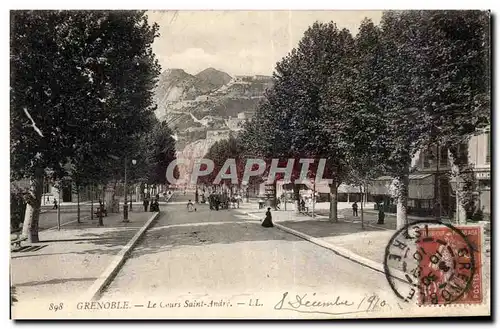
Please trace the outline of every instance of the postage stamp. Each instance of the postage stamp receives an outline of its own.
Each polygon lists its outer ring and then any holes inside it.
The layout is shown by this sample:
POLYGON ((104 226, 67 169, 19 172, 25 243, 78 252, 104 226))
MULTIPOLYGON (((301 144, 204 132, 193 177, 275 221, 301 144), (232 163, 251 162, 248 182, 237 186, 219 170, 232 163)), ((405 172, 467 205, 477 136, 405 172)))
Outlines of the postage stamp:
POLYGON ((455 226, 434 221, 417 221, 404 227, 393 236, 386 248, 384 266, 389 283, 397 296, 406 302, 415 301, 420 305, 473 304, 482 302, 482 277, 481 273, 482 241, 482 226, 455 226), (392 274, 395 269, 402 270, 405 281, 395 280, 392 274))

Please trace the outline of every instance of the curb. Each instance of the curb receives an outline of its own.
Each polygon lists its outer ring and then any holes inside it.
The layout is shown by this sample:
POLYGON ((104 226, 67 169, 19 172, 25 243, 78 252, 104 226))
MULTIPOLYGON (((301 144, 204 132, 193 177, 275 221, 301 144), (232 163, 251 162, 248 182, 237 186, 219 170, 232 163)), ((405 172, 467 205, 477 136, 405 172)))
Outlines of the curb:
MULTIPOLYGON (((275 227, 281 230, 301 238, 312 243, 329 250, 342 257, 381 273, 386 274, 383 264, 371 260, 352 252, 347 249, 340 247, 336 246, 321 239, 313 237, 309 235, 292 229, 277 223, 273 223, 275 227)), ((407 282, 405 278, 405 274, 398 270, 392 268, 393 275, 391 276, 402 281, 407 282)), ((255 218, 259 217, 249 213, 245 213, 248 215, 255 218)))
POLYGON ((121 268, 132 249, 134 248, 138 241, 145 233, 149 229, 153 223, 159 216, 160 212, 156 212, 150 218, 143 226, 122 249, 114 258, 110 265, 106 269, 88 290, 87 293, 87 298, 84 300, 91 300, 95 301, 99 299, 102 292, 105 288, 112 280, 121 268))

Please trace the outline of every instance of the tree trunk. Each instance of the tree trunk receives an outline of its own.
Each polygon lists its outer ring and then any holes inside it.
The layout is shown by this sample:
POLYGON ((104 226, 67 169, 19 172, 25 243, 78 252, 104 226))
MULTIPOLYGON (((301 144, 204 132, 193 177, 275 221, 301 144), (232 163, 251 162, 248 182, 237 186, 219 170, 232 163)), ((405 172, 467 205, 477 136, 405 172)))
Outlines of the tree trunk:
MULTIPOLYGON (((448 159, 450 164, 452 176, 455 181, 456 185, 455 193, 456 199, 456 205, 455 218, 456 224, 465 224, 467 220, 467 214, 466 210, 465 205, 467 201, 468 194, 464 187, 464 181, 460 167, 458 163, 460 160, 456 159, 450 150, 448 153, 448 159)), ((458 152, 456 149, 455 152, 458 156, 458 152)))
POLYGON ((25 200, 27 204, 26 208, 22 234, 27 237, 29 243, 35 243, 39 242, 38 230, 39 226, 39 219, 41 203, 41 199, 43 190, 43 169, 37 169, 34 176, 30 180, 30 187, 27 195, 25 200))
POLYGON ((361 197, 362 198, 360 204, 360 208, 361 225, 362 229, 364 229, 364 217, 363 208, 364 210, 363 203, 363 194, 362 187, 360 184, 359 188, 361 197))
POLYGON ((409 178, 409 174, 404 174, 396 178, 396 184, 395 182, 397 194, 397 216, 396 220, 397 228, 398 229, 408 224, 407 210, 408 198, 409 178))
POLYGON ((459 166, 455 164, 451 164, 451 171, 454 179, 456 183, 456 188, 455 192, 456 198, 456 207, 455 220, 456 224, 465 224, 467 220, 467 214, 465 206, 466 199, 468 195, 464 188, 464 183, 461 174, 459 166))
POLYGON ((101 201, 103 206, 101 208, 101 202, 99 205, 100 208, 98 214, 98 226, 104 226, 103 221, 103 215, 102 210, 106 208, 106 207, 104 204, 106 196, 105 193, 107 184, 103 184, 102 191, 102 201, 101 201))
POLYGON ((61 225, 61 212, 60 214, 61 206, 61 197, 63 181, 59 181, 58 192, 58 196, 57 205, 58 203, 57 210, 57 216, 58 230, 60 230, 61 225))
POLYGON ((330 203, 329 220, 333 222, 338 222, 337 206, 338 198, 338 186, 337 184, 334 180, 330 185, 330 203))
POLYGON ((300 196, 299 185, 295 183, 293 185, 293 191, 295 202, 295 212, 298 214, 300 211, 300 196))
POLYGON ((90 218, 91 220, 95 219, 93 217, 93 208, 94 192, 94 187, 95 186, 91 185, 91 191, 90 195, 91 205, 91 211, 90 218))
POLYGON ((80 223, 81 223, 80 220, 80 186, 78 185, 76 186, 77 192, 77 222, 80 223))
POLYGON ((277 183, 276 178, 273 183, 273 206, 275 211, 277 211, 277 183))

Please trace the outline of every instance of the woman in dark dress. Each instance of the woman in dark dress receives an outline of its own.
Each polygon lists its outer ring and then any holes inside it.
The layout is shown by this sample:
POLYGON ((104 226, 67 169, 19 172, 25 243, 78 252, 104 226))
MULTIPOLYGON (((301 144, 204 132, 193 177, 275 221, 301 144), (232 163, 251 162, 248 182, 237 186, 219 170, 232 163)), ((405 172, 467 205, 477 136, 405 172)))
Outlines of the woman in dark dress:
POLYGON ((265 218, 261 225, 264 227, 272 227, 274 226, 272 222, 271 208, 268 208, 266 213, 266 217, 265 218))

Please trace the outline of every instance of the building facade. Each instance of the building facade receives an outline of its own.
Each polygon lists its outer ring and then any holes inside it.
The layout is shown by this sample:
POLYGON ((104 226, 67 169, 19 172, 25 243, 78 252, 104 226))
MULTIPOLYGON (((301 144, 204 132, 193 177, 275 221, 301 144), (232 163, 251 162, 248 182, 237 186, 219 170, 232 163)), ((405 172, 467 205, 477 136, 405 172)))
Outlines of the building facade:
MULTIPOLYGON (((72 182, 68 181, 64 183, 60 191, 54 184, 48 181, 44 181, 43 184, 42 196, 41 205, 48 205, 53 204, 54 200, 62 203, 69 202, 77 202, 78 198, 75 186, 72 182)), ((11 192, 18 191, 24 191, 28 190, 29 186, 29 180, 19 180, 11 183, 11 192)), ((92 197, 90 188, 86 187, 81 188, 79 196, 81 202, 89 201, 92 197)))
MULTIPOLYGON (((456 209, 456 185, 455 178, 451 174, 451 170, 447 148, 434 146, 422 151, 414 158, 415 170, 410 176, 408 203, 409 213, 425 216, 441 214, 441 216, 452 216, 456 209)), ((490 172, 491 156, 491 139, 490 130, 486 129, 482 134, 471 137, 467 144, 462 145, 466 150, 469 165, 473 172, 475 181, 473 194, 476 196, 474 208, 481 211, 489 216, 491 212, 491 198, 490 194, 491 186, 490 172)), ((395 211, 395 201, 392 196, 394 187, 392 176, 382 176, 373 181, 369 188, 370 195, 384 201, 389 211, 395 211)))

